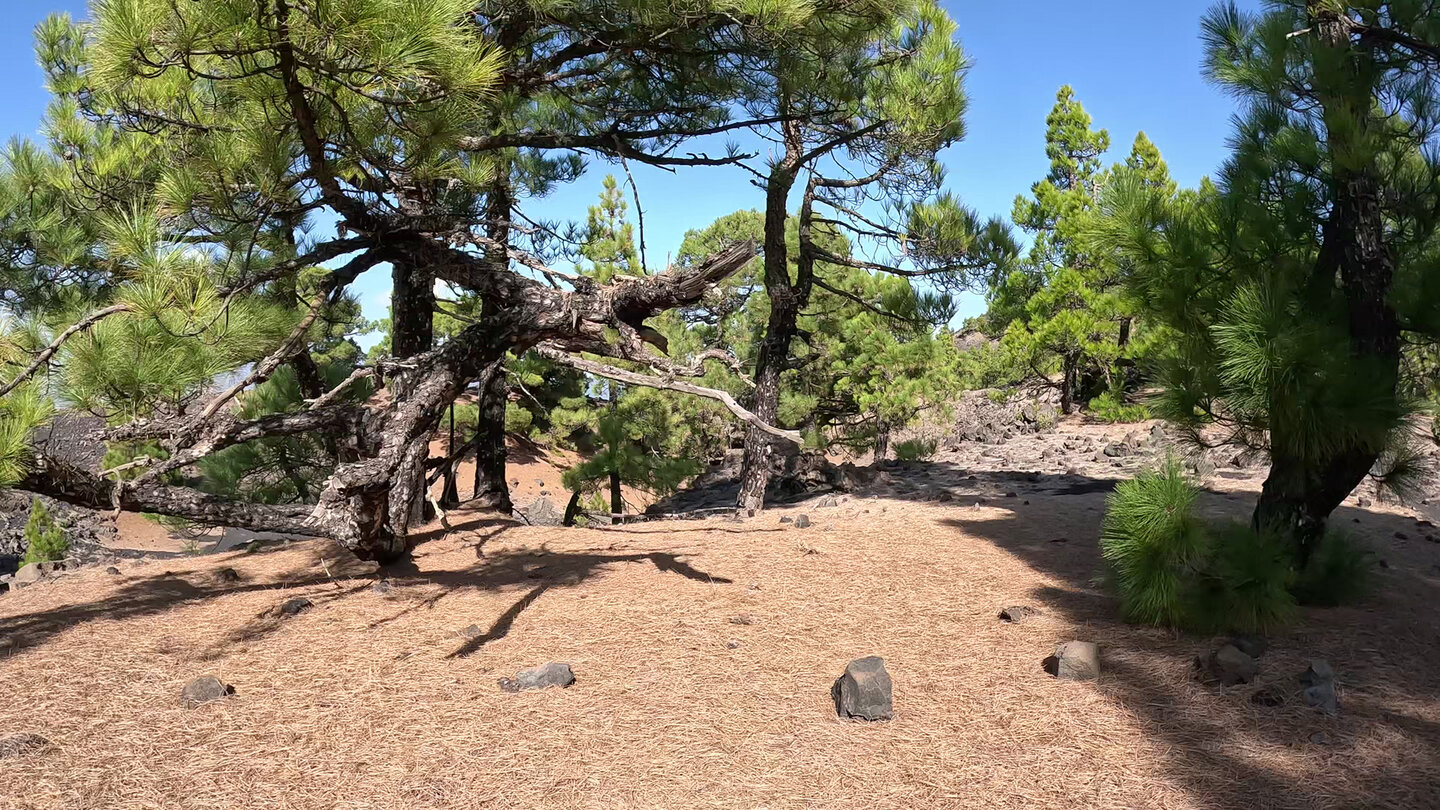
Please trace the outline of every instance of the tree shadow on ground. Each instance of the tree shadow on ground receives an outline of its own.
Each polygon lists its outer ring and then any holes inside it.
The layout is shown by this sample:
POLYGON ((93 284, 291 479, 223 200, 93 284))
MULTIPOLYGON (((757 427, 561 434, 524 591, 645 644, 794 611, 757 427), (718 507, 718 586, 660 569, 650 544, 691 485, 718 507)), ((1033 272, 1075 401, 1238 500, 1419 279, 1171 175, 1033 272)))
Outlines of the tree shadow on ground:
MULTIPOLYGON (((121 621, 149 616, 232 594, 313 587, 330 583, 341 589, 334 595, 323 595, 312 598, 326 601, 361 590, 365 586, 346 588, 338 585, 333 577, 306 571, 304 576, 296 576, 297 572, 283 573, 278 580, 259 583, 215 583, 197 584, 189 579, 166 572, 133 579, 105 599, 62 606, 49 610, 0 618, 0 637, 11 642, 4 651, 10 654, 41 645, 54 636, 71 628, 96 620, 121 621)), ((258 618, 236 631, 235 641, 251 640, 279 628, 281 621, 258 618)))
MULTIPOLYGON (((1194 795, 1197 805, 1209 808, 1440 807, 1440 723, 1416 714, 1433 712, 1440 692, 1440 617, 1431 607, 1440 596, 1440 578, 1428 573, 1440 556, 1440 544, 1426 542, 1415 519, 1342 506, 1332 521, 1366 541, 1387 566, 1376 569, 1377 587, 1361 606, 1304 610, 1294 628, 1271 634, 1272 651, 1261 658, 1261 675, 1254 684, 1226 689, 1204 686, 1189 677, 1189 661, 1215 645, 1216 640, 1126 624, 1119 619, 1118 601, 1095 583, 1103 568, 1098 541, 1104 503, 1097 494, 1113 488, 1113 479, 1076 480, 1077 475, 1026 475, 1027 490, 989 505, 1009 508, 1001 518, 962 502, 942 523, 989 542, 1060 584, 1014 595, 1014 604, 1029 600, 1102 647, 1103 675, 1093 688, 1125 709, 1170 758, 1163 777, 1194 795), (1309 657, 1324 657, 1334 665, 1341 690, 1341 715, 1333 719, 1303 704, 1297 677, 1309 657), (1263 707, 1248 700, 1264 684, 1287 694, 1283 707, 1263 707), (1050 508, 1026 509, 1027 498, 1050 508)), ((1247 519, 1255 495, 1207 490, 1199 502, 1206 518, 1247 519)), ((1005 478, 981 473, 971 483, 995 483, 1005 478)))

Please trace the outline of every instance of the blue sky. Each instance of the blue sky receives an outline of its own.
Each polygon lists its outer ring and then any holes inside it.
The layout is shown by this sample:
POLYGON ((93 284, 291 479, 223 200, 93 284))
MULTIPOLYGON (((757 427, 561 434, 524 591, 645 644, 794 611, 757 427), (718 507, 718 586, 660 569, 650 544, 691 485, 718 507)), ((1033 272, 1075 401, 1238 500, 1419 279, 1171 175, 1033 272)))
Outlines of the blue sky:
MULTIPOLYGON (((970 101, 966 139, 945 153, 950 188, 981 214, 1009 216, 1013 199, 1049 170, 1044 153, 1044 121, 1060 85, 1071 84, 1098 126, 1109 129, 1113 146, 1112 160, 1123 158, 1136 132, 1143 130, 1159 146, 1177 182, 1192 186, 1224 160, 1234 102, 1200 76, 1199 18, 1212 3, 1206 0, 951 0, 947 5, 973 65, 967 84, 970 101)), ((686 229, 702 227, 732 210, 762 206, 762 194, 739 169, 688 170, 675 174, 639 166, 635 171, 645 211, 649 262, 656 266, 677 249, 686 229)), ((83 17, 84 0, 5 0, 0 38, 0 133, 29 137, 35 135, 47 101, 31 44, 31 28, 50 12, 64 11, 83 17)), ((583 219, 610 168, 596 161, 582 179, 539 204, 543 217, 583 219)), ((372 271, 356 285, 369 318, 384 317, 389 274, 372 271)), ((963 302, 962 316, 979 312, 979 299, 971 295, 963 302)), ((1259 0, 1242 0, 1241 6, 1257 6, 1259 0)))

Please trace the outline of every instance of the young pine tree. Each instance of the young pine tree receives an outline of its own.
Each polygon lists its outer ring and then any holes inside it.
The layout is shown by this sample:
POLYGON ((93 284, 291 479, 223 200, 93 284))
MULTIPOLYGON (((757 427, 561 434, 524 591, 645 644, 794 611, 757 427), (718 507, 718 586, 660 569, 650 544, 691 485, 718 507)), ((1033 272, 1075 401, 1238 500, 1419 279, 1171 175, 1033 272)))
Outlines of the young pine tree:
POLYGON ((1440 49, 1440 22, 1423 4, 1274 1, 1261 14, 1244 13, 1228 3, 1214 9, 1204 21, 1208 76, 1243 101, 1230 156, 1216 181, 1171 199, 1136 181, 1117 183, 1107 195, 1100 237, 1127 258, 1134 297, 1147 302, 1147 314, 1171 330, 1159 366, 1162 413, 1202 439, 1201 428, 1216 424, 1220 441, 1267 450, 1272 464, 1252 520, 1255 530, 1285 537, 1301 569, 1320 546, 1328 515, 1367 476, 1398 483, 1416 469, 1408 444, 1409 392, 1421 386, 1403 378, 1402 345, 1433 345, 1440 335, 1440 160, 1440 79, 1432 68, 1440 49))

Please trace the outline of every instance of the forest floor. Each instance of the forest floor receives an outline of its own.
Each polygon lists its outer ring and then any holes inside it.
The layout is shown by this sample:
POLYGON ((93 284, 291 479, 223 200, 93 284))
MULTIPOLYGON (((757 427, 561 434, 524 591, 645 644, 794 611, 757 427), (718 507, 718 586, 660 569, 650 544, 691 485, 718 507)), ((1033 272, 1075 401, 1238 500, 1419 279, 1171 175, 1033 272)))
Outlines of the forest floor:
MULTIPOLYGON (((195 555, 165 553, 116 561, 119 575, 95 565, 0 596, 0 737, 24 731, 46 737, 49 747, 0 760, 0 808, 770 808, 1440 808, 1440 546, 1417 514, 1393 504, 1345 505, 1335 514, 1386 561, 1371 595, 1355 608, 1307 609, 1291 631, 1274 634, 1255 683, 1223 690, 1193 681, 1190 661, 1216 641, 1120 623, 1114 599, 1093 584, 1101 565, 1096 541, 1108 489, 1154 455, 1105 456, 1104 446, 1147 428, 1066 424, 992 447, 964 443, 929 462, 890 467, 868 487, 823 508, 820 497, 741 520, 656 521, 598 529, 541 527, 458 511, 423 537, 410 562, 377 572, 326 542, 307 540, 195 555), (871 723, 837 720, 829 687, 852 658, 882 655, 894 679, 895 719, 871 723), (1055 681, 1040 662, 1069 638, 1098 642, 1104 671, 1096 682, 1055 681), (1334 718, 1302 704, 1296 679, 1311 657, 1327 658, 1336 670, 1342 711, 1334 718), (578 679, 572 688, 507 694, 496 680, 548 661, 568 661, 578 679), (235 688, 233 696, 189 710, 178 703, 185 682, 212 673, 235 688), (996 619, 1002 606, 1034 605, 1040 615, 1013 625, 996 619), (1281 707, 1256 706, 1248 697, 1264 687, 1289 696, 1281 707), (283 619, 269 611, 297 596, 314 606, 283 619), (809 529, 780 521, 807 514, 809 529)), ((1264 468, 1232 467, 1211 474, 1203 505, 1212 516, 1246 517, 1264 468)))

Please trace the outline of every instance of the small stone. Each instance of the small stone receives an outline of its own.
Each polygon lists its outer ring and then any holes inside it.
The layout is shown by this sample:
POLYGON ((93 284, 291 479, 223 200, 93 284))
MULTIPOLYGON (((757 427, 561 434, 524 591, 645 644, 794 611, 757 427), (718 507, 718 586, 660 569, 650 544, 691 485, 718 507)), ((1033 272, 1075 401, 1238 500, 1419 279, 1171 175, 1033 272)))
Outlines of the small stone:
POLYGON ((12 585, 17 588, 25 585, 32 584, 41 580, 45 572, 40 563, 30 563, 18 569, 13 576, 12 585))
POLYGON ((1007 607, 1003 609, 999 612, 998 616, 1002 621, 1014 623, 1022 621, 1027 618, 1039 614, 1039 610, 1029 606, 1020 605, 1007 607))
POLYGON ((202 676, 191 681, 183 687, 181 695, 181 705, 186 708, 194 708, 206 703, 222 699, 235 693, 233 686, 224 684, 217 678, 213 676, 202 676))
POLYGON ((789 524, 794 522, 793 518, 788 516, 784 516, 779 519, 779 523, 784 524, 789 524))
POLYGON ((1334 681, 1334 671, 1330 664, 1324 659, 1312 659, 1307 669, 1299 675, 1299 682, 1306 687, 1334 681))
POLYGON ((1055 654, 1045 659, 1043 663, 1044 669, 1059 680, 1094 680, 1100 675, 1100 665, 1098 647, 1095 643, 1083 641, 1068 641, 1057 645, 1055 654))
POLYGON ((1122 457, 1130 455, 1131 448, 1123 443, 1113 442, 1106 445, 1102 451, 1104 456, 1115 458, 1116 457, 1122 457))
POLYGON ((851 661, 832 687, 832 696, 839 716, 843 718, 857 718, 871 721, 892 719, 893 715, 892 681, 882 658, 875 655, 851 661))
POLYGON ((477 624, 472 624, 460 631, 460 635, 468 639, 473 639, 482 635, 484 631, 477 624))
POLYGON ((833 508, 838 506, 838 501, 834 495, 827 495, 821 499, 817 505, 818 508, 833 508))
POLYGON ((1408 535, 1404 532, 1396 531, 1393 536, 1397 539, 1404 540, 1408 539, 1408 535))
POLYGON ((105 569, 105 573, 109 575, 119 575, 121 572, 117 567, 113 566, 109 566, 105 569))
POLYGON ((392 587, 388 580, 378 580, 373 584, 371 589, 375 593, 382 595, 390 593, 392 587))
POLYGON ((1227 642, 1246 655, 1256 659, 1260 658, 1268 649, 1268 643, 1263 637, 1247 634, 1242 634, 1230 638, 1227 642))
POLYGON ((1282 693, 1270 688, 1262 688, 1251 695, 1249 699, 1252 704, 1265 707, 1278 707, 1283 705, 1285 701, 1285 697, 1282 693))
POLYGON ((1258 662, 1232 644, 1227 643, 1216 650, 1195 659, 1196 674, 1201 680, 1217 682, 1223 686, 1231 686, 1252 681, 1259 671, 1258 662))
POLYGON ((551 687, 567 688, 575 683, 575 678, 570 666, 564 663, 550 662, 539 667, 523 670, 517 673, 514 679, 499 679, 499 685, 503 691, 512 692, 543 689, 551 687))
POLYGON ((753 624, 753 619, 747 615, 739 615, 731 618, 727 621, 733 625, 748 626, 753 624))
POLYGON ((741 642, 738 640, 732 639, 726 642, 726 647, 729 649, 737 649, 741 646, 741 642))
POLYGON ((1335 691, 1334 682, 1327 681, 1305 688, 1302 693, 1303 698, 1307 706, 1321 709, 1327 715, 1334 716, 1339 714, 1338 700, 1335 691))
POLYGON ((1003 497, 1010 498, 1014 498, 1018 497, 1018 493, 1014 491, 1007 491, 1003 497))
POLYGON ((1333 738, 1324 732, 1313 732, 1308 738, 1312 744, 1323 745, 1328 745, 1333 742, 1333 738))
POLYGON ((227 567, 216 572, 216 580, 221 583, 226 584, 231 584, 240 582, 242 577, 232 568, 227 567))
POLYGON ((307 598, 301 597, 295 597, 285 601, 274 610, 276 614, 282 616, 294 616, 303 612, 313 606, 313 602, 307 598))
POLYGON ((809 516, 806 514, 801 514, 794 519, 794 526, 797 528, 806 528, 810 527, 811 523, 809 516))
POLYGON ((1368 507, 1373 503, 1370 499, 1363 496, 1357 497, 1357 505, 1362 508, 1368 507))
POLYGON ((0 760, 25 756, 42 751, 50 747, 52 743, 46 738, 37 734, 23 732, 0 737, 0 760))

